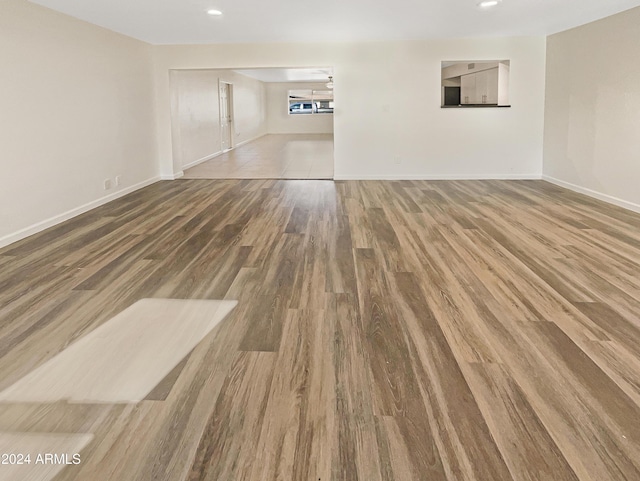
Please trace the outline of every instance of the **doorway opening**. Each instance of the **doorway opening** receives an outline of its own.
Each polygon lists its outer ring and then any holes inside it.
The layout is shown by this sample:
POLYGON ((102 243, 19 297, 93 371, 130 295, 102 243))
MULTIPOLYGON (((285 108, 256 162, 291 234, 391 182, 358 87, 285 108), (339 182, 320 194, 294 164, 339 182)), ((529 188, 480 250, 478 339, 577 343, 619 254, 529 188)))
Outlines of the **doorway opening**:
POLYGON ((183 168, 185 178, 253 178, 334 179, 333 131, 334 109, 339 109, 339 103, 334 99, 333 82, 333 68, 325 67, 301 68, 273 68, 238 69, 171 70, 172 116, 172 138, 174 155, 183 168), (312 115, 302 115, 292 112, 296 104, 311 103, 312 115), (292 94, 300 100, 292 99, 292 94))

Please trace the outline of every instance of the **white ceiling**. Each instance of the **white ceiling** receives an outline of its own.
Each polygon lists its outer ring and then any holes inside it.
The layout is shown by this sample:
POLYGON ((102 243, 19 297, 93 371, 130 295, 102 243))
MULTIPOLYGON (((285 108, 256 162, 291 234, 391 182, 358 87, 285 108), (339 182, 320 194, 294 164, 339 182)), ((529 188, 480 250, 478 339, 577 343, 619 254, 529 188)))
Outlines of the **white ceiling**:
POLYGON ((36 3, 133 37, 155 44, 186 44, 272 42, 322 42, 459 37, 528 35, 546 35, 571 28, 640 5, 640 0, 503 0, 501 5, 489 11, 483 11, 476 6, 477 0, 324 0, 321 4, 304 0, 30 0, 36 3), (216 8, 225 13, 218 17, 208 16, 206 10, 216 8))
POLYGON ((241 74, 261 81, 270 83, 275 82, 328 82, 328 77, 333 75, 332 68, 259 68, 257 69, 235 69, 234 71, 241 74))

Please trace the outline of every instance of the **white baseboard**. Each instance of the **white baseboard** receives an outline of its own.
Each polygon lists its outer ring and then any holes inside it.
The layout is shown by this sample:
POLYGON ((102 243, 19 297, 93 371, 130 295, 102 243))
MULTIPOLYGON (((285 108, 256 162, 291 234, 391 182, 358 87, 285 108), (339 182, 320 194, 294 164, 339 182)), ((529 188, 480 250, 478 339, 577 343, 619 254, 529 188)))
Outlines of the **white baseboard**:
POLYGON ((184 176, 184 171, 180 171, 174 174, 162 174, 160 177, 161 180, 175 180, 184 176))
POLYGON ((640 213, 640 204, 631 202, 606 194, 587 188, 558 179, 544 174, 541 178, 546 181, 568 189, 603 201, 632 211, 640 213))
MULTIPOLYGON (((183 165, 183 171, 217 157, 230 150, 226 151, 219 151, 215 153, 209 155, 183 165)), ((231 150, 258 139, 268 134, 264 133, 255 137, 241 142, 236 144, 231 150)), ((164 180, 174 180, 168 178, 164 180)))
POLYGON ((18 231, 0 238, 0 248, 4 247, 53 226, 107 203, 161 180, 160 176, 157 176, 123 189, 60 214, 22 229, 18 231))
POLYGON ((223 151, 220 151, 213 154, 206 156, 202 158, 183 165, 183 171, 187 169, 195 166, 212 159, 219 156, 223 154, 223 151))
POLYGON ((235 144, 233 148, 235 148, 239 147, 248 143, 256 140, 266 135, 269 135, 266 133, 264 133, 257 136, 247 140, 243 141, 239 143, 235 144))
POLYGON ((538 174, 510 174, 480 175, 476 174, 462 175, 437 175, 419 174, 379 175, 371 174, 363 175, 343 175, 335 174, 333 180, 540 180, 542 177, 538 174))

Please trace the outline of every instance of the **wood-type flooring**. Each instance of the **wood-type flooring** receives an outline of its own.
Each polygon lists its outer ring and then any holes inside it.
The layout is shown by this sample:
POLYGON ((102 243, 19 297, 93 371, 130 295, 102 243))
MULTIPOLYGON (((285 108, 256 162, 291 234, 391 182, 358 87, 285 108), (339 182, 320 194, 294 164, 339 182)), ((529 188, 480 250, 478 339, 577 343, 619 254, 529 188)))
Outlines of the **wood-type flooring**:
POLYGON ((238 300, 238 304, 141 403, 0 403, 1 439, 65 439, 65 435, 91 435, 78 465, 68 465, 54 477, 55 481, 144 481, 639 481, 640 473, 640 215, 591 199, 542 181, 396 181, 182 180, 157 183, 0 250, 0 392, 142 298, 238 300))

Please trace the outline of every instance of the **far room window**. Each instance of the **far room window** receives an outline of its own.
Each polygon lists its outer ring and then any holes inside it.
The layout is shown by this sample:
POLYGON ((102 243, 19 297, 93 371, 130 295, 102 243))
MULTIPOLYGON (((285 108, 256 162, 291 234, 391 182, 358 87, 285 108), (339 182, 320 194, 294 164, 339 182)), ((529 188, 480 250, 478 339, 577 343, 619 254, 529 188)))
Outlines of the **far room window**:
POLYGON ((312 114, 332 114, 334 109, 333 91, 329 90, 315 90, 310 89, 306 90, 288 90, 289 115, 312 114))

